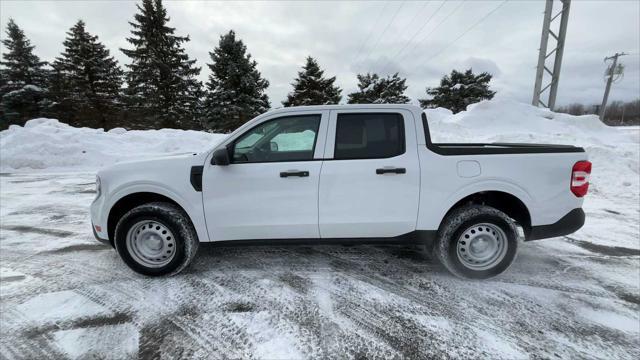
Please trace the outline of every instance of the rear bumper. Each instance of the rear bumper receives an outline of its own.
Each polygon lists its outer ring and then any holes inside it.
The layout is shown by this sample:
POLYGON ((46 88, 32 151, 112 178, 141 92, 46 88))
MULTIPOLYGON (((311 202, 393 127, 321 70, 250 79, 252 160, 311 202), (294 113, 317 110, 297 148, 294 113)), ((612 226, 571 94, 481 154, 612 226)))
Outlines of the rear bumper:
POLYGON ((526 241, 556 237, 570 234, 580 229, 585 224, 585 214, 582 208, 577 208, 572 210, 555 223, 547 225, 533 226, 529 235, 526 241))

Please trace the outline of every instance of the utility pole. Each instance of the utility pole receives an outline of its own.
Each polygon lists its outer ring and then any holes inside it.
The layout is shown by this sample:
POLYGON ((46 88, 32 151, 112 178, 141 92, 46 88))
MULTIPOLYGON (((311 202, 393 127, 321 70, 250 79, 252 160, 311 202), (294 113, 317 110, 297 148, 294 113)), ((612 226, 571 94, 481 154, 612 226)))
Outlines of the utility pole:
POLYGON ((535 106, 543 106, 553 110, 555 106, 565 42, 571 0, 559 0, 562 4, 562 10, 552 17, 554 0, 546 0, 541 38, 532 103, 535 106), (552 23, 560 16, 560 23, 557 35, 551 28, 552 23), (556 42, 555 47, 549 52, 547 52, 549 36, 552 36, 556 42), (550 82, 543 89, 542 85, 545 71, 551 76, 550 82), (545 65, 547 59, 554 55, 553 71, 545 65), (549 88, 549 96, 546 104, 540 99, 542 94, 549 88))
POLYGON ((628 55, 623 52, 621 53, 616 53, 615 55, 605 58, 604 61, 613 60, 612 65, 607 69, 606 74, 607 80, 604 94, 601 106, 600 111, 599 117, 601 121, 604 121, 604 117, 606 112, 606 108, 612 82, 614 81, 614 76, 616 73, 616 71, 623 71, 617 67, 618 57, 628 55))

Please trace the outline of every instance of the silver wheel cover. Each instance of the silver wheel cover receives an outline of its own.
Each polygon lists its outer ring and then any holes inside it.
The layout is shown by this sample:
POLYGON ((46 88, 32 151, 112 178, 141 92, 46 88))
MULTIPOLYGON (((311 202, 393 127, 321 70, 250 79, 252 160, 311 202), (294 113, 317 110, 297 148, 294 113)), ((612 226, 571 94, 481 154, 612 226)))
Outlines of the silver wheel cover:
POLYGON ((503 260, 507 252, 508 244, 507 237, 504 231, 497 225, 486 223, 480 223, 467 228, 458 239, 457 244, 457 255, 462 265, 469 269, 477 271, 485 270, 493 268, 503 260))
POLYGON ((139 264, 147 267, 156 268, 167 265, 175 256, 176 248, 175 238, 171 231, 164 225, 158 221, 144 220, 136 223, 128 230, 126 237, 126 244, 127 250, 132 258, 139 264))

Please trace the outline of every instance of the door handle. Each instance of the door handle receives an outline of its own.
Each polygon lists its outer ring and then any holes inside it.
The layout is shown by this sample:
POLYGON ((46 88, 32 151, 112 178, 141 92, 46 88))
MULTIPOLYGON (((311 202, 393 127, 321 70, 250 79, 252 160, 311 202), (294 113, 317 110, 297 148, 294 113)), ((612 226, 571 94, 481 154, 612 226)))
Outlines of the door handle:
POLYGON ((291 177, 307 177, 309 176, 309 172, 307 171, 289 170, 291 171, 280 172, 280 177, 284 178, 291 177))
POLYGON ((376 174, 380 175, 388 173, 403 174, 407 173, 406 172, 406 168, 379 168, 377 169, 376 170, 376 174))

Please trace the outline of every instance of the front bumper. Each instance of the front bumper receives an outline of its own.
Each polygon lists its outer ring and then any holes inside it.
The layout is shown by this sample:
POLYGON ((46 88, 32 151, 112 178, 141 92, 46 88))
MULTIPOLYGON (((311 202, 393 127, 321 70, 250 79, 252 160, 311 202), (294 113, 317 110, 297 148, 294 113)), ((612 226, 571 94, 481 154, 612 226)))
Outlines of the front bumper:
POLYGON ((527 240, 536 240, 561 236, 570 234, 580 229, 585 224, 585 214, 582 208, 577 208, 572 210, 555 223, 547 225, 533 226, 527 240))
POLYGON ((97 232, 95 228, 95 225, 92 223, 91 225, 93 234, 96 240, 104 244, 107 244, 113 246, 113 245, 109 239, 105 239, 100 237, 97 232))
POLYGON ((107 228, 107 222, 105 208, 105 195, 101 195, 94 199, 90 207, 91 228, 95 238, 102 243, 111 244, 108 233, 107 228))

